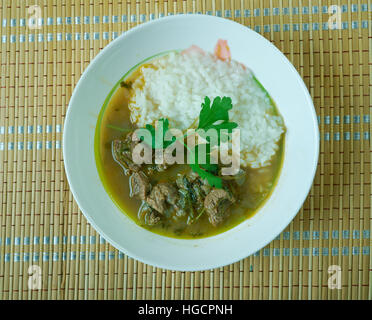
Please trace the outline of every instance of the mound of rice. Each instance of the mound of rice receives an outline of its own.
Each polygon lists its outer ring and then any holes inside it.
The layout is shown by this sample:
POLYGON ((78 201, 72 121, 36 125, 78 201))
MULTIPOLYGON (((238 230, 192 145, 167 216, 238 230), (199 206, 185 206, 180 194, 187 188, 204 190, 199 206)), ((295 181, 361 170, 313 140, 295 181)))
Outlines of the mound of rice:
POLYGON ((187 129, 199 115, 200 109, 205 96, 209 96, 213 102, 215 96, 227 96, 232 98, 233 108, 230 112, 230 120, 238 123, 240 129, 241 165, 256 168, 267 166, 278 148, 278 142, 284 130, 282 117, 273 115, 273 107, 265 93, 256 82, 251 71, 234 60, 224 61, 217 59, 214 55, 207 53, 194 52, 183 54, 173 52, 152 62, 152 66, 146 64, 142 69, 142 75, 133 84, 134 92, 129 107, 131 111, 131 120, 141 127, 148 123, 153 123, 160 118, 168 118, 171 126, 181 130, 187 129))

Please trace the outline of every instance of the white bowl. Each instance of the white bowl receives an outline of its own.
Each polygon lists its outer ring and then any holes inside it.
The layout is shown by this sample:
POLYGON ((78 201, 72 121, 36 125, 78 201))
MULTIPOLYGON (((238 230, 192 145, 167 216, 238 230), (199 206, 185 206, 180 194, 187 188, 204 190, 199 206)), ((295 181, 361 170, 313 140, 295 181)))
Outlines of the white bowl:
POLYGON ((235 262, 252 254, 259 250, 279 235, 295 216, 301 207, 309 191, 315 174, 319 149, 319 134, 316 115, 310 95, 301 78, 293 66, 279 50, 259 34, 244 26, 229 20, 210 16, 198 15, 180 15, 156 20, 141 25, 127 32, 112 42, 99 53, 84 72, 73 93, 66 116, 63 140, 63 150, 66 173, 73 194, 81 210, 94 228, 108 241, 118 249, 132 257, 146 263, 166 269, 189 271, 208 269, 219 267, 235 262), (228 40, 233 59, 241 62, 250 68, 272 97, 284 119, 287 130, 285 140, 284 164, 276 186, 272 194, 261 209, 252 217, 230 230, 216 236, 193 240, 179 240, 158 235, 142 228, 119 210, 106 192, 98 175, 94 153, 94 140, 97 118, 106 98, 114 86, 130 68, 149 57, 168 50, 184 49, 194 44, 207 51, 212 51, 216 42, 220 38, 228 40))

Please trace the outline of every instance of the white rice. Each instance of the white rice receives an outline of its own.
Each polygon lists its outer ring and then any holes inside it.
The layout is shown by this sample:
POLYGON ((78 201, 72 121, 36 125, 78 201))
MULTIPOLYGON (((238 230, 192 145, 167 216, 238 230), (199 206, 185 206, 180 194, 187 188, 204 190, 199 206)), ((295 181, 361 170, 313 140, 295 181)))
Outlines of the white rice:
POLYGON ((170 126, 182 130, 187 129, 199 115, 202 103, 206 95, 212 99, 217 96, 227 96, 232 98, 233 108, 229 113, 231 121, 237 122, 240 130, 241 165, 255 168, 267 166, 278 148, 278 142, 284 130, 284 125, 281 117, 272 115, 273 108, 269 99, 253 78, 252 72, 234 60, 227 62, 216 59, 212 54, 203 54, 196 52, 185 54, 171 53, 152 62, 155 67, 143 67, 142 71, 143 77, 136 80, 133 85, 134 93, 129 107, 131 111, 131 119, 141 127, 148 123, 153 123, 160 118, 169 118, 170 126))

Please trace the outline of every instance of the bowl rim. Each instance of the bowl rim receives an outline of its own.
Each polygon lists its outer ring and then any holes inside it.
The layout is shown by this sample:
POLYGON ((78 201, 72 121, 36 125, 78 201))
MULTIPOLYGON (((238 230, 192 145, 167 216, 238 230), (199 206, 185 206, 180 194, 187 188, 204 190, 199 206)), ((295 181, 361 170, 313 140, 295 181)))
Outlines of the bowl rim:
MULTIPOLYGON (((127 31, 109 43, 91 60, 89 64, 83 72, 76 85, 71 96, 66 113, 64 122, 62 148, 64 168, 71 192, 80 210, 91 225, 100 235, 117 249, 130 257, 147 264, 164 269, 170 270, 187 271, 196 271, 207 270, 232 264, 241 260, 253 254, 253 252, 249 253, 245 253, 239 257, 227 258, 223 264, 216 264, 212 266, 204 267, 200 263, 192 267, 181 268, 177 266, 158 263, 146 258, 145 256, 139 256, 134 252, 125 248, 114 240, 96 224, 93 218, 86 212, 78 191, 71 182, 73 178, 70 174, 69 156, 66 152, 68 144, 67 134, 70 124, 70 120, 72 110, 71 106, 73 105, 80 87, 87 77, 90 71, 101 58, 108 51, 119 41, 129 35, 152 25, 163 23, 164 21, 186 19, 190 17, 204 19, 219 20, 240 27, 247 27, 237 22, 220 17, 203 14, 185 14, 181 15, 163 17, 140 24, 127 31)), ((296 209, 293 214, 288 214, 279 233, 266 238, 257 246, 260 250, 275 239, 288 226, 298 213, 306 199, 311 189, 316 172, 319 157, 320 143, 319 127, 315 108, 309 92, 302 78, 294 66, 282 52, 272 43, 260 34, 251 29, 249 30, 255 32, 258 37, 263 39, 277 54, 281 55, 287 65, 297 76, 298 82, 309 105, 309 110, 311 111, 313 128, 315 153, 313 156, 311 175, 309 171, 310 178, 305 191, 306 191, 304 198, 296 200, 297 204, 296 209)), ((285 161, 285 149, 284 154, 283 164, 285 161)), ((187 241, 188 239, 181 239, 187 241)))

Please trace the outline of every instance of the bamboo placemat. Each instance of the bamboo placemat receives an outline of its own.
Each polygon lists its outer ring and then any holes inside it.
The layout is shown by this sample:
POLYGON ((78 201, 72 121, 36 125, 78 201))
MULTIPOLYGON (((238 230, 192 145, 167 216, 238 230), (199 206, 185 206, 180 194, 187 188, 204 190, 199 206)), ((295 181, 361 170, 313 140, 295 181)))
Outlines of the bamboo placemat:
POLYGON ((371 0, 312 0, 278 0, 126 1, 61 0, 45 1, 2 0, 0 5, 1 29, 0 146, 0 299, 334 299, 372 299, 371 238, 371 118, 372 62, 371 0), (313 98, 320 126, 321 150, 316 178, 307 200, 295 219, 279 237, 254 255, 227 267, 203 272, 173 272, 152 267, 133 260, 111 246, 89 225, 73 200, 64 171, 61 142, 65 114, 72 91, 84 69, 99 51, 120 34, 140 23, 160 17, 180 13, 203 13, 233 19, 257 31, 277 46, 293 63, 303 78, 313 98), (330 266, 341 270, 342 288, 333 290, 328 287, 330 266), (328 26, 329 9, 340 11, 341 23, 338 29, 330 30, 328 26), (40 29, 30 29, 28 18, 33 18, 40 29), (30 290, 39 284, 36 277, 40 271, 42 290, 30 290))

